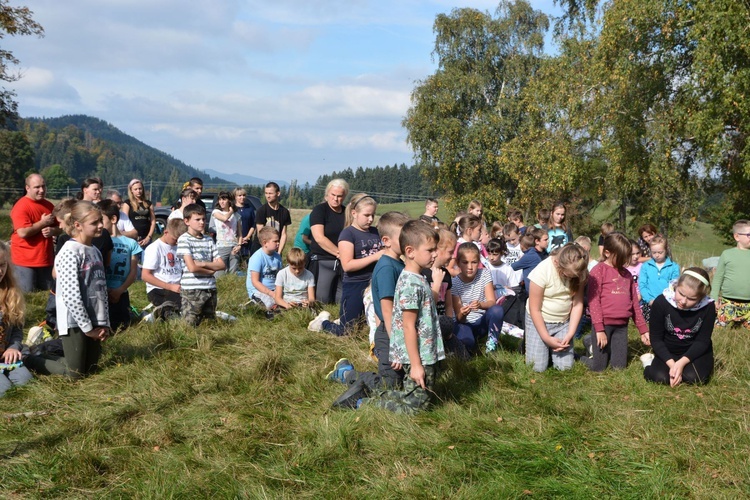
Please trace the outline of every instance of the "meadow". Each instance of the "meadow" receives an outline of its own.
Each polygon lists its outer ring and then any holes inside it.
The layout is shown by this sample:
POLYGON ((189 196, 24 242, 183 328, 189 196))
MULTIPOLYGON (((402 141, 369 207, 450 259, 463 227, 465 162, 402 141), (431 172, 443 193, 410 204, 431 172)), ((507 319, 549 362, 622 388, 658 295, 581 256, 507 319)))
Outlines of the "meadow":
MULTIPOLYGON (((526 498, 653 498, 747 498, 750 494, 748 391, 750 380, 750 351, 747 332, 717 328, 714 333, 717 370, 708 386, 668 388, 645 383, 638 356, 646 351, 635 331, 631 331, 629 368, 592 375, 581 364, 566 372, 533 373, 508 341, 504 350, 463 363, 447 360, 436 389, 434 409, 411 418, 370 408, 353 411, 330 410, 330 404, 345 388, 324 378, 338 358, 348 357, 360 371, 377 369, 369 355, 365 329, 343 339, 305 330, 311 315, 297 310, 268 321, 259 311, 241 309, 246 297, 243 277, 225 276, 219 280, 219 309, 238 316, 237 322, 207 322, 195 330, 178 321, 138 325, 107 341, 99 373, 76 383, 46 376, 7 394, 0 415, 0 496, 7 498, 233 497, 264 498, 526 498)), ((677 262, 718 253, 722 245, 709 246, 703 239, 717 239, 698 225, 702 232, 675 245, 677 262)), ((44 292, 29 295, 27 328, 43 318, 44 292)), ((132 289, 132 301, 138 308, 146 306, 145 285, 139 281, 132 289)), ((8 237, 4 212, 0 235, 8 237)), ((296 222, 304 212, 293 210, 296 222)))

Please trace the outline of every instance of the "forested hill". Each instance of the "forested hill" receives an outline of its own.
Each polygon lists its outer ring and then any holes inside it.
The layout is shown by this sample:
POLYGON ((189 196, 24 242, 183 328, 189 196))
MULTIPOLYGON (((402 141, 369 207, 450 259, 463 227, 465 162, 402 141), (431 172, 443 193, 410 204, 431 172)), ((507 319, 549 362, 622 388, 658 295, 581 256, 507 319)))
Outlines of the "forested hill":
POLYGON ((181 183, 197 175, 207 183, 229 183, 223 179, 212 177, 126 134, 105 121, 85 115, 71 115, 54 118, 25 118, 19 124, 19 129, 25 133, 33 149, 35 168, 44 174, 52 197, 78 186, 84 178, 93 176, 101 177, 107 187, 123 187, 133 178, 146 180, 146 188, 153 186, 152 199, 173 198, 181 183))

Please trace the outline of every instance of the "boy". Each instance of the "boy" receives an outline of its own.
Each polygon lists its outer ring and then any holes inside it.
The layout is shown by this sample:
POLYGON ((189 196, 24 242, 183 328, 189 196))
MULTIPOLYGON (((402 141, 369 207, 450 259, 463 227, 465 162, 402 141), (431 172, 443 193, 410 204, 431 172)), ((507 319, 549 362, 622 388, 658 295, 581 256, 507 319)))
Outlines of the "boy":
POLYGON ((725 250, 721 255, 714 278, 710 296, 715 300, 717 311, 717 321, 721 327, 730 324, 750 329, 750 280, 747 276, 750 272, 750 220, 742 219, 735 222, 733 226, 733 236, 738 245, 734 248, 725 250))
MULTIPOLYGON (((357 372, 347 359, 340 359, 326 378, 356 387, 360 382, 372 390, 381 388, 394 389, 401 387, 404 374, 400 363, 392 364, 389 359, 391 325, 396 284, 404 266, 400 259, 401 253, 399 242, 401 227, 410 220, 405 214, 393 211, 382 215, 377 226, 385 252, 378 261, 373 271, 371 282, 372 301, 379 324, 374 335, 373 353, 378 360, 378 373, 357 372)), ((428 229, 432 228, 422 222, 428 229)))
POLYGON ((445 357, 438 316, 433 295, 421 270, 432 267, 437 254, 438 234, 428 225, 419 220, 411 220, 403 226, 399 239, 399 245, 405 257, 405 267, 397 282, 395 291, 389 356, 392 362, 402 365, 409 377, 404 379, 403 390, 389 390, 368 399, 365 384, 354 385, 335 402, 333 406, 355 408, 362 404, 370 404, 399 413, 412 414, 428 407, 438 371, 438 362, 445 357))
POLYGON ((521 237, 525 234, 527 230, 527 226, 524 225, 523 219, 523 215, 521 211, 517 209, 511 209, 508 213, 508 221, 514 224, 517 228, 521 237))
POLYGON ((544 230, 548 230, 548 226, 550 217, 550 209, 542 209, 538 210, 537 217, 538 223, 533 226, 544 230))
POLYGON ((285 309, 290 309, 294 307, 310 307, 314 304, 315 298, 315 287, 314 276, 309 270, 305 269, 305 254, 303 250, 295 247, 289 250, 287 256, 288 266, 280 271, 276 274, 274 296, 277 305, 285 309))
POLYGON ((152 317, 169 318, 181 311, 181 288, 180 283, 182 275, 182 261, 176 257, 177 251, 177 240, 188 230, 183 219, 173 219, 168 221, 165 231, 161 238, 145 248, 142 269, 142 279, 146 284, 147 295, 149 300, 155 307, 152 317))
POLYGON ((262 244, 259 238, 259 234, 262 227, 267 226, 273 227, 279 233, 279 250, 283 251, 287 238, 287 227, 292 223, 289 210, 279 203, 280 195, 280 189, 278 184, 274 182, 268 182, 265 187, 264 193, 267 203, 261 206, 256 213, 256 237, 251 248, 251 254, 255 254, 262 244))
POLYGON ((110 233, 113 246, 110 260, 105 269, 108 294, 110 326, 112 332, 116 332, 121 327, 127 328, 131 322, 131 312, 128 288, 136 280, 139 259, 142 249, 135 240, 121 234, 117 226, 120 212, 118 204, 109 198, 98 203, 102 212, 104 228, 110 233))
POLYGON ((264 226, 258 230, 258 238, 262 247, 252 255, 248 262, 246 284, 248 295, 251 301, 262 304, 269 313, 266 317, 272 318, 272 310, 276 308, 275 291, 277 274, 282 267, 282 260, 278 252, 280 239, 278 231, 274 227, 264 226))
MULTIPOLYGON (((514 223, 510 222, 503 226, 503 238, 506 244, 507 253, 502 257, 502 261, 506 264, 511 265, 518 261, 522 257, 525 252, 520 244, 521 235, 514 223)), ((512 281, 520 284, 522 277, 522 272, 519 270, 512 281)))
POLYGON ((181 309, 182 317, 189 325, 196 326, 204 319, 212 319, 216 317, 217 294, 215 272, 225 270, 225 264, 218 254, 216 247, 212 239, 204 234, 206 210, 202 207, 195 203, 183 208, 184 221, 187 227, 187 232, 181 235, 177 240, 177 255, 183 262, 183 271, 180 283, 181 309))
POLYGON ((503 262, 503 258, 507 252, 507 247, 505 241, 495 238, 489 241, 487 246, 488 256, 488 264, 487 268, 491 274, 498 305, 502 305, 508 295, 515 295, 512 288, 520 284, 520 280, 517 276, 517 272, 512 269, 509 264, 503 262))
POLYGON ((428 198, 425 203, 425 210, 424 214, 419 219, 423 221, 436 228, 436 224, 440 221, 436 215, 438 211, 439 207, 438 200, 433 198, 428 198))
POLYGON ((547 257, 546 251, 549 241, 549 237, 547 231, 539 228, 535 228, 530 232, 534 239, 534 248, 530 248, 520 260, 510 265, 514 271, 522 270, 522 278, 525 286, 526 294, 529 290, 530 282, 528 277, 530 272, 547 257))
MULTIPOLYGON (((185 219, 184 214, 185 208, 193 204, 195 204, 198 197, 197 192, 191 188, 185 188, 181 193, 181 201, 180 206, 171 212, 167 220, 177 219, 181 220, 185 219)), ((205 213, 205 207, 204 210, 205 213)))

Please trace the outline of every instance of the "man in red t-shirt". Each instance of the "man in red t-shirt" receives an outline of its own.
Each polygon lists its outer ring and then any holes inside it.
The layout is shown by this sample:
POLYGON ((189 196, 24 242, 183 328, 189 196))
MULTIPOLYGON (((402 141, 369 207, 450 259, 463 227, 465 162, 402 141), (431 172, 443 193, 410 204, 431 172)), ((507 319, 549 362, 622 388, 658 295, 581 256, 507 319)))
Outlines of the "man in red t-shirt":
POLYGON ((16 202, 11 211, 11 217, 13 225, 13 232, 11 236, 11 259, 19 287, 26 293, 36 289, 43 290, 49 290, 52 282, 52 270, 54 263, 54 246, 53 237, 61 232, 52 213, 54 207, 51 202, 45 199, 46 191, 46 185, 42 176, 38 174, 31 174, 26 179, 25 185, 26 195, 16 202))

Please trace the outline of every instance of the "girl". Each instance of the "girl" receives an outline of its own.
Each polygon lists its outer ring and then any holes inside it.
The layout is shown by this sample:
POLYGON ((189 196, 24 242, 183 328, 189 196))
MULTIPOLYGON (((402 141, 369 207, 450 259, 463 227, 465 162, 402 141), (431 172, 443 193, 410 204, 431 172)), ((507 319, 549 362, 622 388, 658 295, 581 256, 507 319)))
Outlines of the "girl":
POLYGON ((76 380, 96 370, 101 351, 101 342, 107 339, 110 332, 105 268, 100 251, 92 245, 93 239, 101 234, 103 226, 102 213, 93 203, 79 200, 64 218, 73 238, 66 242, 55 258, 55 268, 57 273, 56 300, 58 332, 62 340, 64 357, 47 355, 26 357, 31 369, 46 375, 53 374, 63 375, 76 380))
POLYGON ((588 276, 586 254, 582 248, 572 243, 565 246, 558 252, 540 263, 529 275, 530 283, 529 296, 526 307, 525 333, 526 349, 526 362, 533 365, 534 371, 540 372, 547 369, 551 355, 553 366, 561 371, 572 368, 574 361, 572 341, 583 312, 583 295, 588 276))
POLYGON ((449 229, 455 233, 458 238, 460 236, 460 232, 459 223, 462 218, 470 214, 464 211, 459 211, 456 215, 453 222, 450 224, 449 229))
POLYGON ((137 239, 140 246, 144 248, 150 244, 155 230, 155 225, 156 219, 151 201, 145 199, 145 191, 142 182, 138 179, 132 179, 128 185, 128 200, 125 200, 121 209, 130 219, 138 234, 137 239))
POLYGON ((613 369, 624 369, 627 365, 628 319, 633 318, 645 345, 649 345, 648 326, 642 314, 639 304, 636 284, 625 267, 631 260, 632 247, 629 239, 621 233, 610 233, 604 238, 602 254, 604 260, 591 270, 588 283, 588 302, 595 339, 593 343, 593 358, 582 357, 581 361, 593 371, 603 371, 609 363, 613 369))
POLYGON ((651 259, 650 244, 651 240, 657 235, 658 229, 652 224, 648 223, 639 227, 638 232, 639 237, 638 244, 641 251, 641 255, 638 261, 642 263, 651 259))
POLYGON ((16 286, 12 270, 9 266, 9 247, 4 243, 0 241, 0 363, 0 398, 13 386, 20 386, 26 384, 33 378, 31 374, 21 361, 22 355, 21 351, 22 347, 23 333, 22 328, 24 320, 24 302, 23 295, 16 286))
POLYGON ((569 243, 573 242, 574 238, 566 220, 567 207, 564 203, 560 202, 554 204, 550 213, 549 226, 548 231, 549 239, 548 254, 561 247, 569 243))
POLYGON ((679 266, 668 257, 668 244, 667 239, 660 235, 657 235, 651 238, 650 251, 652 259, 643 263, 639 277, 639 288, 641 296, 641 307, 646 321, 649 321, 650 307, 655 299, 666 289, 671 281, 679 277, 679 266))
MULTIPOLYGON (((241 249, 242 238, 240 232, 240 216, 234 210, 234 201, 228 191, 221 191, 218 196, 218 207, 213 210, 211 216, 211 224, 216 231, 216 244, 219 255, 224 262, 225 266, 229 273, 235 274, 239 266, 239 253, 241 249)), ((220 271, 215 274, 218 277, 226 273, 226 271, 220 271)))
POLYGON ((490 229, 490 239, 498 238, 502 239, 504 238, 503 233, 504 225, 499 221, 494 221, 490 229))
POLYGON ((476 217, 480 219, 482 231, 477 239, 482 245, 486 245, 490 238, 490 234, 487 228, 486 222, 483 217, 483 207, 481 202, 473 198, 469 204, 467 209, 467 213, 476 217))
POLYGON ((454 334, 465 346, 469 352, 475 352, 477 339, 484 334, 488 335, 486 348, 488 352, 496 349, 503 322, 504 312, 501 306, 496 305, 496 296, 491 274, 487 269, 480 268, 480 253, 477 247, 471 242, 466 242, 459 245, 457 249, 457 260, 460 273, 452 279, 451 293, 456 319, 454 334))
POLYGON ((480 267, 484 268, 488 254, 484 246, 480 241, 482 234, 482 223, 479 217, 470 214, 461 218, 458 223, 459 237, 453 255, 453 259, 449 262, 448 269, 452 277, 458 276, 460 270, 455 266, 456 262, 458 249, 461 244, 468 242, 473 243, 477 248, 480 254, 480 267))
POLYGON ((710 290, 709 276, 704 269, 693 267, 683 272, 674 286, 669 288, 654 300, 651 312, 650 327, 652 347, 656 356, 644 370, 644 376, 646 380, 675 387, 683 382, 690 384, 705 384, 713 372, 714 362, 711 337, 716 316, 713 300, 708 297, 710 290))
POLYGON ((371 226, 374 219, 377 203, 373 198, 366 194, 361 193, 352 197, 346 212, 346 226, 341 232, 338 242, 339 257, 344 273, 342 284, 342 298, 340 308, 340 325, 328 320, 329 314, 324 311, 310 323, 309 328, 316 329, 316 322, 322 321, 321 325, 323 330, 338 336, 342 336, 348 333, 354 323, 364 312, 363 294, 369 284, 375 264, 384 252, 378 230, 371 226))
MULTIPOLYGON (((631 256, 630 261, 626 268, 631 274, 633 278, 633 281, 637 283, 640 272, 642 265, 640 261, 641 253, 640 244, 636 241, 630 238, 631 248, 631 256)), ((640 301, 640 290, 638 290, 638 296, 640 301)))

